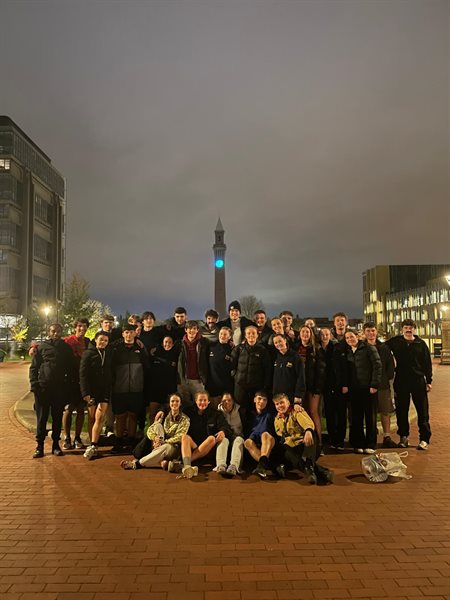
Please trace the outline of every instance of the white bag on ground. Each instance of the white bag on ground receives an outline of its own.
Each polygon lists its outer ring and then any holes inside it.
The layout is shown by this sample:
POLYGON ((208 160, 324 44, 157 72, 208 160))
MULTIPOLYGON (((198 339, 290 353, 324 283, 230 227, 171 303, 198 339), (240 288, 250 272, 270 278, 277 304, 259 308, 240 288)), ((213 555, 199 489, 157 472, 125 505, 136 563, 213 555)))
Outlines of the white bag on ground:
POLYGON ((407 450, 400 454, 396 452, 384 453, 377 453, 363 458, 361 462, 364 475, 372 482, 382 482, 387 480, 389 476, 397 477, 407 479, 409 479, 413 476, 406 474, 407 466, 403 463, 402 458, 405 458, 408 454, 407 450))

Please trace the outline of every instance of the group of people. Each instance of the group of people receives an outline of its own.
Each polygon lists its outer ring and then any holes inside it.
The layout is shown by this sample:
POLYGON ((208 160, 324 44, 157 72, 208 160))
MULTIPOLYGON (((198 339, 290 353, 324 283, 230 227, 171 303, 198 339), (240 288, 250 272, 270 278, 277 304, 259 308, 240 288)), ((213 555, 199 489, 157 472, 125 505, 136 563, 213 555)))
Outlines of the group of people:
POLYGON ((302 471, 310 483, 329 483, 333 473, 316 463, 325 448, 322 433, 322 410, 325 417, 327 433, 326 451, 343 452, 349 422, 349 447, 359 454, 373 454, 377 446, 377 414, 381 420, 384 447, 408 447, 410 428, 408 415, 411 398, 416 409, 419 432, 418 450, 427 450, 431 435, 428 411, 428 395, 432 381, 432 363, 427 344, 414 334, 415 324, 410 320, 403 321, 401 334, 382 343, 374 323, 365 323, 361 334, 348 327, 348 318, 342 311, 333 315, 333 327, 318 329, 310 318, 297 331, 293 327, 293 314, 288 310, 269 320, 264 310, 257 310, 251 320, 242 315, 239 301, 233 301, 228 308, 229 317, 221 321, 215 309, 207 310, 203 323, 188 319, 185 307, 176 307, 172 318, 162 325, 156 325, 155 315, 150 311, 131 316, 121 328, 115 328, 113 316, 105 315, 93 341, 84 337, 89 323, 81 317, 74 324, 74 333, 63 340, 61 325, 52 323, 48 330, 48 338, 31 351, 30 383, 35 396, 37 426, 35 458, 43 457, 49 411, 52 416, 52 453, 60 457, 65 449, 82 448, 81 432, 87 407, 90 444, 83 454, 89 461, 97 456, 103 425, 107 434, 114 434, 111 453, 134 453, 134 459, 121 461, 124 469, 162 467, 188 478, 198 475, 198 464, 212 464, 223 477, 233 477, 242 472, 245 457, 256 462, 252 471, 264 480, 270 470, 280 478, 291 468, 302 471), (396 412, 398 444, 391 437, 391 415, 396 412), (75 436, 71 439, 72 415, 76 411, 75 436), (63 449, 59 446, 62 428, 64 432, 63 449))

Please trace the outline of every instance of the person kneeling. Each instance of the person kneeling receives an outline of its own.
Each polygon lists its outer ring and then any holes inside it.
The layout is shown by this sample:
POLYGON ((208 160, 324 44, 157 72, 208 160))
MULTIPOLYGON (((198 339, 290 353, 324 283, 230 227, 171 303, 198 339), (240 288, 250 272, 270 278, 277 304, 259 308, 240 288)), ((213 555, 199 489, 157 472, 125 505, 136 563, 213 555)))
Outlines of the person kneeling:
POLYGON ((274 421, 275 431, 283 447, 286 461, 296 468, 305 473, 308 482, 312 484, 332 482, 332 472, 316 464, 316 459, 318 450, 317 439, 314 429, 314 422, 304 410, 294 410, 286 394, 277 394, 273 400, 277 413, 274 421))

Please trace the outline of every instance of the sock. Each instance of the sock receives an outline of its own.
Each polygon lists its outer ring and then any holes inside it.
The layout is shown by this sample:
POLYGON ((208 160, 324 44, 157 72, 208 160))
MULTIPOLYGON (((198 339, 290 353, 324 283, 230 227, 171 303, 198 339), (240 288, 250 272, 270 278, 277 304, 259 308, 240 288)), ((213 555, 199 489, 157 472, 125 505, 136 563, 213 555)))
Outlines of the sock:
POLYGON ((191 466, 191 457, 183 457, 183 462, 184 466, 191 466))
POLYGON ((264 468, 267 468, 269 463, 268 457, 264 455, 265 456, 261 456, 259 462, 264 468))

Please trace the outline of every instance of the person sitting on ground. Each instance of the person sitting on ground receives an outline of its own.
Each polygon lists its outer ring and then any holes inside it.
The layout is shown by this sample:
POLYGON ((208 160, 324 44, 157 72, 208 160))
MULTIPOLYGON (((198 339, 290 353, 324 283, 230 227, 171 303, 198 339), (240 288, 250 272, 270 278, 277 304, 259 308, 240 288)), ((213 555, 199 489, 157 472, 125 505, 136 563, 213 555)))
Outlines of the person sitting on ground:
MULTIPOLYGON (((186 413, 190 419, 190 426, 187 434, 182 436, 181 444, 182 464, 182 474, 184 478, 189 479, 198 475, 198 466, 193 467, 191 463, 207 456, 218 446, 222 443, 225 438, 231 439, 232 435, 232 431, 225 418, 222 412, 217 410, 210 406, 209 395, 207 391, 198 391, 195 396, 195 404, 186 408, 186 413)), ((171 462, 169 465, 169 471, 177 471, 181 467, 171 462)))
POLYGON ((318 440, 314 430, 314 423, 307 413, 303 410, 294 411, 287 395, 283 393, 275 396, 273 400, 277 413, 274 423, 276 433, 280 440, 284 453, 285 462, 305 473, 308 482, 312 484, 332 482, 332 473, 327 469, 319 467, 316 463, 316 458, 318 451, 317 444, 318 440))
POLYGON ((111 397, 112 376, 111 355, 111 350, 109 346, 109 337, 100 331, 96 333, 94 338, 95 346, 91 344, 81 358, 80 371, 80 387, 83 400, 87 403, 89 428, 90 443, 83 456, 89 460, 95 459, 98 455, 98 444, 103 423, 111 397))
POLYGON ((177 459, 180 455, 180 447, 182 436, 188 433, 190 422, 189 418, 181 411, 181 396, 177 393, 172 393, 169 398, 169 404, 170 410, 162 425, 163 413, 161 412, 157 413, 159 418, 147 429, 147 435, 152 444, 152 451, 142 458, 133 460, 125 460, 121 462, 121 467, 126 470, 134 470, 142 468, 151 468, 160 467, 164 469, 168 466, 168 461, 177 459))
POLYGON ((230 439, 226 438, 218 445, 216 453, 216 467, 214 470, 224 477, 231 478, 240 473, 241 471, 243 457, 244 439, 243 426, 240 411, 240 407, 235 403, 231 393, 224 393, 220 404, 218 408, 222 412, 232 431, 232 436, 230 439))
POLYGON ((267 479, 267 470, 270 469, 278 473, 277 468, 278 466, 273 459, 270 461, 271 454, 274 449, 276 440, 274 425, 274 414, 269 410, 267 394, 263 391, 256 391, 254 398, 254 403, 256 411, 250 420, 249 434, 245 440, 244 445, 251 456, 257 463, 256 468, 252 471, 262 479, 267 479))

